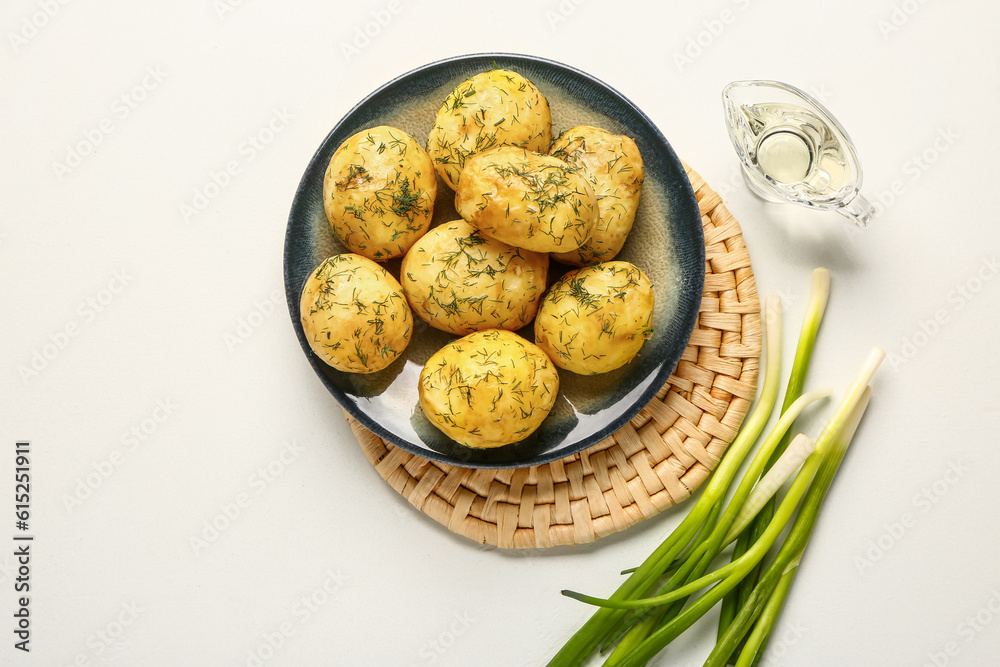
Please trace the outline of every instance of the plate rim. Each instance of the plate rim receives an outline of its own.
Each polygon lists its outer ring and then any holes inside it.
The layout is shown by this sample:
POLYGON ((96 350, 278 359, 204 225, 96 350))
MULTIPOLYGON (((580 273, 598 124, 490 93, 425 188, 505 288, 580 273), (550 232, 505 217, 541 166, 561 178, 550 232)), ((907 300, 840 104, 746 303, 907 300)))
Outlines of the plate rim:
MULTIPOLYGON (((333 136, 347 120, 372 100, 388 89, 426 70, 461 62, 489 59, 521 60, 568 72, 603 88, 646 124, 665 149, 665 153, 657 151, 666 169, 678 172, 683 185, 679 193, 686 201, 681 204, 699 216, 699 222, 695 234, 700 237, 698 264, 704 267, 705 257, 704 239, 699 206, 684 165, 663 133, 644 111, 618 90, 591 74, 572 66, 548 58, 526 54, 490 51, 451 56, 426 63, 396 76, 373 90, 350 108, 329 130, 310 158, 296 188, 290 208, 284 237, 282 270, 286 301, 293 328, 309 363, 321 383, 337 401, 341 408, 379 438, 414 455, 443 464, 472 469, 515 469, 547 464, 585 450, 608 437, 627 423, 651 400, 667 381, 681 358, 696 324, 700 309, 698 305, 704 286, 704 269, 697 274, 697 298, 693 307, 683 314, 678 325, 686 336, 674 359, 665 359, 654 373, 652 381, 635 399, 634 405, 590 435, 571 444, 533 457, 530 461, 514 462, 464 461, 429 448, 413 444, 387 429, 341 394, 341 390, 328 380, 320 366, 322 362, 311 349, 300 326, 299 305, 302 290, 291 285, 289 265, 293 248, 290 233, 295 212, 302 206, 302 201, 309 196, 307 178, 333 136)), ((686 277, 682 277, 683 287, 692 289, 686 277)))

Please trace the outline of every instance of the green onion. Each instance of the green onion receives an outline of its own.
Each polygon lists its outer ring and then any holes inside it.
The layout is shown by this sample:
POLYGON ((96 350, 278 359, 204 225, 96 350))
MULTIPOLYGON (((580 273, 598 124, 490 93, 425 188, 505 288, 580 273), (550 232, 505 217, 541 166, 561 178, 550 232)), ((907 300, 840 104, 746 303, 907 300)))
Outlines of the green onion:
MULTIPOLYGON (((738 531, 729 538, 727 532, 745 511, 754 491, 763 496, 761 485, 752 489, 750 482, 758 476, 773 450, 795 419, 807 405, 830 394, 832 389, 825 388, 806 393, 792 404, 773 429, 754 458, 730 502, 729 507, 716 524, 712 515, 703 527, 715 526, 707 538, 702 539, 701 532, 696 540, 697 546, 684 558, 685 562, 677 567, 673 575, 654 598, 660 602, 649 603, 650 597, 638 604, 616 604, 564 590, 563 595, 601 606, 621 609, 659 607, 668 602, 674 602, 674 606, 655 612, 631 628, 604 664, 613 666, 621 657, 647 637, 653 629, 680 612, 688 595, 711 582, 705 582, 701 585, 693 584, 705 571, 724 546, 734 539, 738 531), (683 582, 689 582, 678 593, 674 590, 683 582)), ((764 556, 764 550, 757 549, 752 557, 754 563, 764 556)), ((762 544, 769 544, 778 537, 779 527, 762 544)), ((758 510, 766 498, 760 498, 753 503, 758 510)), ((716 503, 713 511, 717 513, 722 503, 716 503)), ((784 521, 790 518, 794 503, 784 521)), ((750 514, 744 518, 748 522, 754 515, 750 514)), ((805 458, 804 454, 798 458, 799 464, 805 458)), ((776 486, 770 490, 771 495, 777 490, 776 486)))
POLYGON ((756 516, 760 510, 774 495, 785 482, 815 450, 815 443, 805 435, 800 433, 791 443, 771 468, 754 487, 753 491, 739 511, 737 517, 723 541, 724 546, 734 540, 756 516))
POLYGON ((830 394, 828 389, 801 392, 829 291, 829 273, 823 268, 813 273, 813 288, 784 399, 782 414, 752 459, 728 503, 726 498, 738 470, 756 443, 774 407, 780 370, 780 303, 774 297, 765 300, 767 370, 757 405, 687 516, 668 538, 606 599, 563 590, 564 595, 600 607, 589 620, 554 657, 549 665, 580 665, 599 647, 602 651, 615 646, 605 663, 609 667, 640 667, 725 598, 718 641, 705 667, 722 667, 733 662, 739 667, 755 667, 761 660, 834 477, 870 399, 870 381, 884 357, 884 351, 874 348, 815 442, 801 434, 791 440, 792 425, 807 405, 830 394), (734 539, 741 548, 735 550, 730 563, 710 571, 714 561, 734 539), (787 530, 787 534, 770 563, 764 560, 787 530), (779 502, 775 494, 788 480, 792 480, 779 502))
MULTIPOLYGON (((769 296, 765 301, 765 377, 757 404, 715 471, 705 486, 701 496, 678 527, 664 541, 619 587, 609 599, 614 600, 627 600, 643 595, 669 568, 671 564, 689 545, 724 499, 734 476, 768 420, 775 405, 780 382, 781 330, 782 321, 780 299, 769 296)), ((598 610, 570 639, 550 661, 548 667, 575 667, 581 664, 607 639, 614 634, 627 614, 627 610, 604 608, 598 610)))
POLYGON ((776 591, 781 578, 796 570, 814 527, 819 511, 869 401, 871 393, 868 383, 884 356, 884 352, 876 347, 870 354, 864 367, 817 441, 817 453, 823 453, 823 460, 787 539, 732 623, 720 639, 704 667, 723 667, 746 633, 776 591))
MULTIPOLYGON (((797 399, 803 388, 819 329, 828 303, 830 290, 830 272, 825 268, 820 267, 813 270, 810 294, 782 406, 783 412, 797 399)), ((759 577, 759 568, 755 568, 737 590, 724 600, 719 619, 719 633, 720 637, 732 619, 737 608, 743 603, 759 577)), ((737 558, 748 549, 750 544, 757 540, 765 529, 773 514, 775 505, 774 500, 765 504, 747 532, 741 535, 733 551, 733 559, 737 558)), ((772 458, 771 464, 779 457, 789 442, 789 437, 781 442, 772 458)))
MULTIPOLYGON (((705 667, 723 667, 772 594, 785 570, 801 556, 810 536, 823 501, 850 441, 846 436, 859 420, 870 395, 867 385, 884 356, 884 351, 877 349, 872 351, 863 369, 817 440, 817 453, 822 456, 815 478, 811 480, 800 511, 784 543, 747 602, 705 663, 705 667)), ((619 663, 621 667, 640 667, 688 628, 736 586, 749 569, 745 564, 752 561, 762 542, 768 539, 776 523, 787 518, 787 505, 796 486, 795 481, 764 535, 746 554, 719 571, 729 569, 730 575, 699 598, 680 614, 653 633, 633 650, 619 663)))
POLYGON ((736 662, 736 667, 755 667, 760 661, 791 586, 799 562, 796 561, 783 573, 774 590, 769 597, 751 633, 747 638, 736 662))
MULTIPOLYGON (((690 576, 690 572, 703 571, 728 542, 725 538, 751 494, 752 479, 756 479, 774 447, 794 420, 807 405, 830 394, 831 390, 825 388, 804 394, 786 412, 773 429, 755 457, 725 512, 719 520, 710 536, 693 550, 686 561, 693 566, 686 571, 683 567, 680 571, 690 576), (706 567, 698 568, 698 563, 704 563, 706 567)), ((649 607, 678 600, 708 584, 719 581, 736 567, 734 562, 729 568, 722 568, 711 575, 695 581, 669 593, 665 592, 655 597, 636 600, 604 600, 565 590, 561 592, 566 596, 600 606, 622 609, 649 607)), ((778 529, 771 531, 774 540, 783 526, 791 517, 794 507, 794 502, 784 516, 784 521, 778 529)), ((767 550, 758 548, 753 552, 759 561, 767 550)), ((675 583, 673 577, 667 586, 675 583)), ((805 484, 800 492, 805 493, 805 484)))
MULTIPOLYGON (((790 520, 799 501, 806 492, 820 462, 820 458, 812 458, 812 465, 796 478, 797 484, 793 483, 764 534, 744 555, 728 564, 679 588, 653 597, 623 600, 597 598, 572 591, 563 591, 563 595, 597 606, 619 609, 637 609, 658 606, 679 600, 711 584, 731 578, 733 587, 762 558, 790 520)), ((704 552, 704 548, 695 553, 700 557, 704 552)))

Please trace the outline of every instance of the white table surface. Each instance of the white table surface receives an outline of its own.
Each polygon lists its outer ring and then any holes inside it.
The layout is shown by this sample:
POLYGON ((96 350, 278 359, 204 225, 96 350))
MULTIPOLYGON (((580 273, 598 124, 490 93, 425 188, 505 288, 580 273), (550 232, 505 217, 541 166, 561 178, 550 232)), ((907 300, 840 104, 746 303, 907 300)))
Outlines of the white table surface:
MULTIPOLYGON (((580 624, 590 609, 558 594, 561 587, 610 594, 621 568, 638 563, 680 519, 684 506, 591 545, 516 554, 480 547, 415 511, 374 472, 296 342, 282 297, 282 245, 290 202, 303 168, 333 124, 361 98, 389 79, 425 63, 463 53, 502 51, 544 56, 589 72, 626 94, 657 123, 676 150, 719 191, 742 224, 761 294, 784 299, 787 369, 815 265, 830 268, 834 287, 809 380, 843 389, 872 346, 891 354, 876 378, 870 412, 833 488, 768 653, 767 665, 990 665, 1000 651, 1000 539, 998 467, 1000 282, 998 217, 995 211, 1000 8, 992 2, 727 0, 688 4, 552 0, 482 5, 404 0, 342 4, 243 0, 141 3, 8 0, 0 11, 0 276, 2 280, 0 516, 0 663, 18 665, 541 665, 580 624), (862 156, 867 196, 885 203, 883 215, 861 235, 837 215, 762 203, 743 186, 722 120, 720 91, 729 80, 780 79, 816 93, 849 129, 862 156), (17 438, 32 446, 31 653, 14 650, 13 450, 17 438), (232 161, 238 170, 194 216, 183 210, 232 161), (68 155, 90 136, 94 151, 68 155)), ((714 614, 655 663, 700 666, 714 638, 714 614)), ((832 403, 804 425, 818 430, 832 403)))

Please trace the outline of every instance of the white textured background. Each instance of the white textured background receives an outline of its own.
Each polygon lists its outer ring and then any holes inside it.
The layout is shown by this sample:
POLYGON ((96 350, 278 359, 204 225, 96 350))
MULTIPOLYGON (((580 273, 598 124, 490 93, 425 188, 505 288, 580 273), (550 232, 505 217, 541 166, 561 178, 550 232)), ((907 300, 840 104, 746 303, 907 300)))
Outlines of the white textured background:
MULTIPOLYGON (((762 295, 779 294, 785 303, 787 368, 814 265, 833 271, 833 293, 809 378, 843 388, 874 344, 891 354, 876 380, 870 413, 838 478, 779 625, 766 664, 811 667, 850 665, 989 665, 1000 651, 1000 540, 998 468, 1000 278, 996 175, 1000 8, 993 2, 720 0, 697 4, 553 0, 482 4, 408 1, 339 3, 218 0, 165 2, 7 0, 0 11, 0 453, 0 545, 13 535, 13 443, 21 437, 33 442, 32 653, 13 651, 13 547, 0 547, 0 665, 541 665, 583 620, 589 609, 557 594, 564 586, 603 595, 614 588, 621 568, 638 563, 682 516, 675 510, 591 546, 518 554, 477 547, 416 512, 374 473, 296 343, 282 297, 281 252, 288 209, 303 168, 332 125, 363 96, 400 73, 447 56, 494 50, 546 56, 589 72, 627 95, 657 123, 679 153, 721 193, 742 224, 762 295), (865 192, 885 209, 870 231, 856 235, 839 216, 761 203, 743 187, 722 120, 720 91, 729 80, 772 77, 810 90, 828 105, 853 135, 865 168, 865 192), (230 162, 237 171, 196 215, 183 213, 230 162), (212 521, 228 526, 201 548, 191 544, 212 521), (97 148, 67 163, 67 155, 90 136, 97 148)), ((715 635, 711 620, 660 657, 658 664, 699 665, 715 635)))

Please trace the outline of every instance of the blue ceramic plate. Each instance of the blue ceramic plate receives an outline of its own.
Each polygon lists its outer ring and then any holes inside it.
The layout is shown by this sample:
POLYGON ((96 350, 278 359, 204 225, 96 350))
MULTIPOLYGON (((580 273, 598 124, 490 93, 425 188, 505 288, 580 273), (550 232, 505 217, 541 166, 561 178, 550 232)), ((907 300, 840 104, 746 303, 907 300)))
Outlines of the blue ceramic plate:
MULTIPOLYGON (((387 442, 425 458, 459 466, 482 468, 511 468, 543 464, 577 452, 604 439, 633 417, 662 388, 681 356, 697 319, 703 286, 705 254, 703 232, 697 202, 682 165, 666 139, 646 115, 621 94, 585 73, 555 62, 529 56, 496 53, 461 56, 423 66, 382 86, 354 107, 325 138, 306 169, 292 203, 284 246, 284 274, 287 303, 299 342, 321 381, 347 412, 387 442), (325 257, 343 251, 326 222, 322 199, 324 174, 334 150, 348 137, 367 127, 392 124, 425 143, 438 109, 449 92, 466 77, 497 67, 517 71, 535 84, 548 99, 553 116, 553 137, 575 125, 588 124, 634 138, 644 159, 645 178, 634 228, 618 259, 633 262, 652 279, 655 294, 654 333, 633 361, 610 374, 585 377, 561 370, 560 396, 554 409, 534 434, 522 442, 495 449, 473 449, 454 443, 429 423, 418 405, 418 376, 425 360, 453 336, 432 329, 416 317, 413 337, 405 353, 385 370, 369 375, 342 373, 326 365, 309 348, 299 318, 299 295, 308 276, 325 257)), ((453 192, 439 179, 433 224, 458 219, 453 206, 453 192)), ((387 263, 387 268, 398 277, 399 261, 387 263)), ((559 274, 559 265, 553 262, 549 274, 559 274)), ((532 340, 530 326, 519 333, 532 340)))

